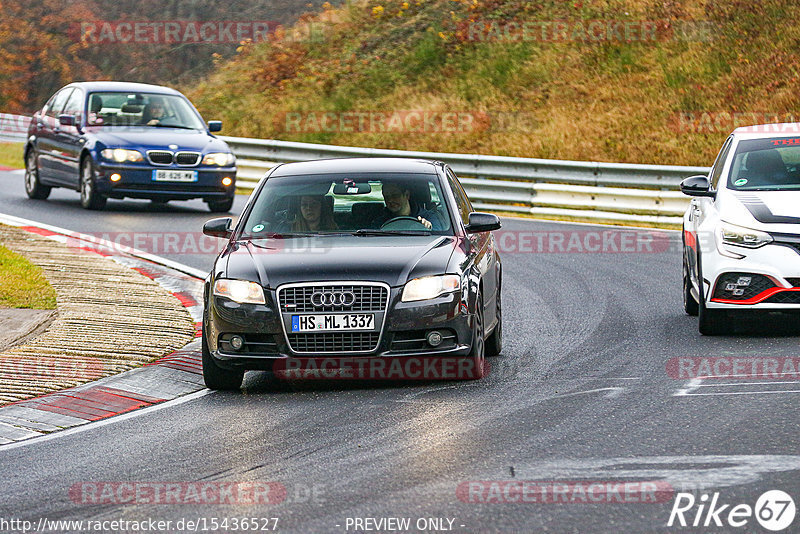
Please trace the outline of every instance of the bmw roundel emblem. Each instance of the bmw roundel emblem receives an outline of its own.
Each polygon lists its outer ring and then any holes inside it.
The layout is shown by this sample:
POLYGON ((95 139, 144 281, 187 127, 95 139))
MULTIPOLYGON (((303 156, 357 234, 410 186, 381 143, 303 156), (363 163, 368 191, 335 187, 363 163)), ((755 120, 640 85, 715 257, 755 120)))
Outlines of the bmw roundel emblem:
POLYGON ((178 145, 174 144, 170 144, 169 147, 170 149, 175 150, 178 148, 178 145))

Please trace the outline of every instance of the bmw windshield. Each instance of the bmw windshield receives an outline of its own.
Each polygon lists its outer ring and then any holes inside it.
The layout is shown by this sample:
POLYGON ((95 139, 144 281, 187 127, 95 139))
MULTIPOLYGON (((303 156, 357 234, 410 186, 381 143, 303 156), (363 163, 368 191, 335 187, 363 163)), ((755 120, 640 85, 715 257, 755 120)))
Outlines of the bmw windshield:
POLYGON ((268 179, 259 192, 242 226, 240 238, 246 239, 272 237, 303 237, 312 235, 351 233, 358 235, 453 235, 450 212, 444 199, 438 177, 434 174, 355 174, 346 175, 330 174, 273 177, 268 179))
POLYGON ((86 126, 117 127, 176 128, 180 129, 205 130, 205 124, 188 102, 180 96, 171 94, 137 93, 118 92, 96 92, 89 95, 86 126))

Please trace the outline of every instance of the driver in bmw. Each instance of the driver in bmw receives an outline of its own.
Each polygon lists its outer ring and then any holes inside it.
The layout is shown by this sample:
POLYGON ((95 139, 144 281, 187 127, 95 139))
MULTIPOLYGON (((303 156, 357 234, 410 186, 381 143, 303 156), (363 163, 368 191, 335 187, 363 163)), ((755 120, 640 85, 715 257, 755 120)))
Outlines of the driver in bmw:
POLYGON ((382 194, 384 199, 385 207, 382 213, 372 221, 372 226, 377 229, 390 220, 399 217, 411 217, 415 218, 428 229, 437 230, 442 230, 442 225, 438 215, 435 211, 427 209, 415 202, 411 202, 411 197, 410 190, 395 183, 389 182, 382 185, 382 194))

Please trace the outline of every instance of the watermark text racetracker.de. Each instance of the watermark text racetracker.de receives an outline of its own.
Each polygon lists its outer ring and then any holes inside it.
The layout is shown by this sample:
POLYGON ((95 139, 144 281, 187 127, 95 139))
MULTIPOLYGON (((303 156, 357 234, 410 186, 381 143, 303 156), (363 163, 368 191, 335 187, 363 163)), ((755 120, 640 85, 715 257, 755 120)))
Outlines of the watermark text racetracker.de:
POLYGON ((748 133, 787 134, 796 134, 800 133, 799 115, 791 113, 784 113, 756 111, 705 110, 707 111, 684 111, 675 113, 670 116, 668 123, 670 129, 674 132, 680 134, 727 134, 738 128, 744 127, 748 133))
MULTIPOLYGON (((129 253, 142 252, 157 255, 206 255, 217 254, 224 248, 226 241, 218 238, 207 236, 200 232, 97 232, 68 237, 66 244, 75 249, 88 251, 101 250, 114 253, 129 253)), ((325 252, 325 246, 321 239, 314 237, 303 237, 294 239, 273 239, 260 241, 250 249, 252 254, 266 254, 298 252, 325 252)))
POLYGON ((456 496, 461 502, 477 504, 651 504, 668 502, 673 498, 674 491, 671 485, 663 481, 656 480, 648 481, 624 481, 620 480, 602 481, 567 481, 497 480, 464 481, 456 488, 456 496))
MULTIPOLYGON (((680 250, 680 241, 664 231, 620 230, 597 230, 551 231, 535 231, 501 230, 493 232, 499 253, 524 254, 528 253, 551 254, 569 253, 626 254, 672 253, 680 250)), ((158 255, 168 255, 217 254, 225 247, 225 241, 196 232, 95 232, 67 238, 67 245, 80 250, 90 250, 103 249, 121 253, 142 252, 158 255)), ((265 254, 303 252, 314 252, 325 253, 329 245, 323 235, 288 239, 270 239, 266 233, 263 239, 259 239, 251 248, 252 254, 265 254)))
POLYGON ((767 356, 751 357, 739 357, 721 356, 719 357, 676 357, 668 360, 666 366, 667 375, 671 378, 679 380, 699 379, 765 379, 800 380, 800 357, 771 357, 767 356))
POLYGON ((599 230, 549 231, 531 231, 501 230, 493 232, 500 253, 524 253, 558 254, 562 253, 631 254, 665 253, 679 251, 680 241, 671 238, 669 233, 662 231, 620 230, 599 230))
POLYGON ((377 133, 394 134, 460 134, 483 133, 532 133, 540 124, 535 115, 529 112, 495 110, 491 111, 453 110, 442 111, 434 110, 364 110, 334 111, 325 110, 299 111, 287 111, 276 115, 274 119, 275 126, 286 133, 338 133, 373 134, 377 133))
POLYGON ((330 22, 299 22, 290 28, 286 28, 276 21, 270 20, 255 21, 251 20, 163 20, 159 21, 145 20, 126 20, 116 21, 95 20, 74 23, 68 28, 73 40, 85 45, 134 44, 240 44, 246 42, 323 42, 330 30, 330 22))
POLYGON ((469 21, 466 30, 466 40, 484 42, 531 42, 554 43, 572 42, 581 43, 607 43, 612 42, 623 43, 652 43, 670 41, 711 41, 715 35, 714 26, 710 21, 692 20, 675 21, 671 20, 636 20, 614 19, 576 20, 533 20, 523 19, 505 20, 488 19, 469 21))

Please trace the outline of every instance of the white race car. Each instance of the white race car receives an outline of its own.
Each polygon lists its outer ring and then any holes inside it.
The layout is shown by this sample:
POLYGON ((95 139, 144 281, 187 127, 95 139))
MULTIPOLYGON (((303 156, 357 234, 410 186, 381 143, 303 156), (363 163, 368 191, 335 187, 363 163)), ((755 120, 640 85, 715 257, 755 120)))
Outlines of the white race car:
POLYGON ((729 310, 764 310, 779 311, 800 310, 800 123, 739 127, 725 142, 708 176, 693 176, 681 182, 681 192, 693 197, 683 219, 683 287, 685 311, 691 315, 699 315, 699 331, 705 335, 721 334, 729 323, 729 310))

